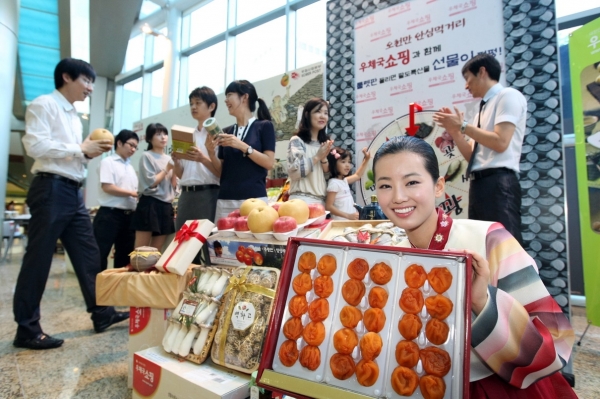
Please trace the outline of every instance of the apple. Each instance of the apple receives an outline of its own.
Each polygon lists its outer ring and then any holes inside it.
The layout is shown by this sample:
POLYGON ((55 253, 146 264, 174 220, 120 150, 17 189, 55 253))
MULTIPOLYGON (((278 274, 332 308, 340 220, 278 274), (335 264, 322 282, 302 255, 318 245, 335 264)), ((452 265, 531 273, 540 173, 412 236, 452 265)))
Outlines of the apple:
POLYGON ((245 254, 243 264, 244 262, 247 266, 251 266, 253 262, 253 257, 247 254, 245 254))
POLYGON ((312 204, 308 204, 309 210, 309 219, 311 219, 319 217, 323 215, 325 215, 325 209, 323 205, 319 203, 310 203, 312 204))
POLYGON ((279 202, 275 203, 274 202, 271 206, 276 210, 278 211, 280 206, 281 206, 281 203, 279 202))
POLYGON ((242 216, 240 215, 240 211, 239 209, 234 211, 233 211, 228 214, 229 217, 237 217, 235 218, 242 216))
POLYGON ((236 258, 240 263, 244 263, 244 259, 245 253, 243 251, 239 251, 239 249, 236 253, 236 258))
POLYGON ((91 134, 90 135, 90 139, 93 140, 110 140, 112 145, 114 142, 114 136, 110 131, 106 129, 99 128, 94 130, 93 130, 91 134))
POLYGON ((254 249, 249 247, 245 251, 245 253, 251 256, 252 258, 255 252, 254 249))
POLYGON ((247 217, 245 216, 241 216, 236 218, 235 219, 234 230, 237 231, 249 231, 249 228, 247 222, 247 217))
POLYGON ((262 265, 264 260, 262 254, 258 252, 255 252, 253 258, 256 265, 260 266, 262 265))
POLYGON ((286 202, 282 203, 278 210, 279 216, 290 216, 294 218, 298 224, 304 223, 308 220, 309 216, 309 209, 307 203, 302 200, 298 199, 293 199, 286 202))
POLYGON ((279 216, 277 211, 268 205, 263 205, 265 206, 260 206, 252 210, 248 216, 248 225, 250 229, 253 233, 263 233, 272 231, 274 222, 278 219, 279 216))
POLYGON ((258 207, 263 206, 267 206, 267 204, 263 201, 259 199, 253 198, 252 198, 245 200, 241 205, 239 210, 240 212, 240 216, 248 216, 252 210, 258 207))
POLYGON ((297 228, 297 222, 293 217, 289 216, 281 216, 274 222, 273 227, 273 232, 278 233, 286 233, 291 231, 297 228))
POLYGON ((220 218, 217 222, 217 226, 218 230, 225 230, 234 228, 235 222, 236 222, 236 218, 232 217, 223 217, 225 218, 220 218))

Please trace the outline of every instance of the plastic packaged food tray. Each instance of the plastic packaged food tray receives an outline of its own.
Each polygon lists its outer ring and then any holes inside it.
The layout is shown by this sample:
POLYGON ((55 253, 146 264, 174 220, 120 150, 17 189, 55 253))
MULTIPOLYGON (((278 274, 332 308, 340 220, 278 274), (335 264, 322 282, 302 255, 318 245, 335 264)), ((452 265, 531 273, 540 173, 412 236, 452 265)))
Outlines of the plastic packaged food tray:
MULTIPOLYGON (((398 365, 395 354, 396 345, 404 339, 400 334, 398 324, 405 313, 399 305, 403 290, 408 287, 403 273, 412 264, 421 265, 428 274, 433 267, 446 267, 453 276, 449 289, 441 294, 452 301, 453 309, 443 321, 449 326, 448 338, 440 345, 435 345, 428 340, 425 333, 427 322, 432 319, 424 305, 416 315, 422 321, 422 327, 417 337, 413 340, 421 350, 428 347, 435 347, 447 352, 451 360, 450 371, 442 377, 446 386, 444 398, 468 398, 470 347, 470 314, 471 258, 463 253, 413 249, 408 248, 332 242, 311 239, 291 238, 281 273, 279 288, 257 380, 258 385, 285 393, 297 398, 326 398, 343 396, 349 398, 405 398, 395 392, 391 384, 391 374, 398 365), (387 291, 388 299, 383 309, 386 319, 383 328, 378 333, 382 340, 382 349, 379 355, 373 360, 379 369, 379 376, 372 386, 364 386, 358 383, 356 373, 342 381, 334 376, 329 364, 331 357, 337 353, 333 343, 334 334, 343 327, 339 315, 342 308, 349 305, 342 295, 342 287, 350 278, 347 272, 348 266, 354 259, 365 259, 370 268, 364 279, 365 294, 356 306, 363 315, 369 307, 368 294, 373 287, 378 286, 387 291), (292 317, 288 308, 289 300, 296 295, 292 287, 292 280, 302 272, 298 268, 299 257, 306 252, 315 253, 317 263, 323 255, 333 255, 337 262, 337 269, 331 277, 334 285, 333 292, 327 299, 329 303, 329 314, 323 322, 325 329, 325 338, 320 346, 320 365, 313 372, 301 365, 299 359, 289 367, 284 365, 279 356, 280 347, 287 339, 283 332, 284 323, 292 317), (392 279, 385 284, 377 284, 370 278, 370 272, 374 265, 381 262, 392 268, 392 279)), ((317 298, 314 291, 314 280, 320 273, 314 268, 310 273, 313 281, 313 288, 305 295, 309 305, 317 298)), ((419 288, 424 300, 437 294, 426 280, 423 286, 419 288)), ((354 329, 359 341, 367 332, 363 319, 354 329)), ((413 369, 420 380, 426 373, 420 359, 413 369)), ((360 345, 356 345, 351 355, 356 365, 361 359, 360 345)), ((296 341, 299 352, 307 345, 302 336, 296 341)), ((418 385, 410 398, 423 398, 418 385)), ((311 321, 307 313, 301 317, 303 328, 311 321)))

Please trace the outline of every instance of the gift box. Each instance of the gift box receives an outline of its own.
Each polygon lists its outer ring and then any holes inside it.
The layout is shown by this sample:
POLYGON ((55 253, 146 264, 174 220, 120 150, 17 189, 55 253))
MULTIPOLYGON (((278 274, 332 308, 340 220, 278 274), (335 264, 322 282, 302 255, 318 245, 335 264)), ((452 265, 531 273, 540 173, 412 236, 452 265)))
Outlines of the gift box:
POLYGON ((440 398, 469 398, 471 257, 463 253, 291 238, 279 281, 278 291, 257 379, 257 385, 298 398, 323 398, 341 397, 352 399, 376 398, 429 397, 420 390, 444 387, 440 398))
POLYGON ((193 160, 187 153, 188 150, 195 145, 194 140, 194 135, 195 129, 193 128, 178 125, 174 125, 171 127, 172 145, 172 152, 179 154, 181 158, 189 160, 193 160))
POLYGON ((183 275, 161 273, 154 271, 147 273, 130 272, 128 268, 108 269, 98 274, 96 278, 96 303, 101 306, 113 306, 146 307, 161 309, 171 309, 176 307, 191 277, 191 269, 193 265, 188 265, 183 275))
POLYGON ((259 363, 262 353, 264 340, 268 327, 279 278, 279 270, 271 268, 255 267, 246 267, 235 270, 225 291, 220 312, 217 316, 218 328, 215 335, 210 357, 214 363, 249 374, 258 369, 259 363))
POLYGON ((156 265, 156 269, 162 272, 183 275, 206 241, 215 225, 207 219, 201 220, 188 220, 176 234, 173 240, 161 256, 156 265))

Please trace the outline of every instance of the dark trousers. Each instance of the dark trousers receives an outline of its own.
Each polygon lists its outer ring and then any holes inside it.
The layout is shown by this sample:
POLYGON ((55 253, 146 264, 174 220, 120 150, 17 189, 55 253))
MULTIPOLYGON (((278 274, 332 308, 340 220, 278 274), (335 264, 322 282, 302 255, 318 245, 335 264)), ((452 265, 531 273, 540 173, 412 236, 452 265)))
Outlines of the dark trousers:
POLYGON ((129 254, 134 250, 135 240, 135 231, 131 229, 131 220, 134 212, 105 207, 100 207, 94 218, 93 225, 94 234, 100 253, 100 266, 102 271, 107 269, 107 258, 110 254, 111 249, 114 243, 115 250, 114 261, 114 267, 119 268, 127 266, 130 262, 129 254))
POLYGON ((516 172, 508 172, 494 174, 481 178, 470 181, 469 202, 469 219, 499 222, 517 239, 519 243, 523 246, 521 230, 521 189, 516 172))
POLYGON ((18 324, 17 337, 21 339, 31 339, 43 332, 40 323, 40 302, 45 289, 57 240, 60 239, 72 262, 88 312, 92 314, 92 320, 101 320, 110 316, 114 309, 110 307, 96 306, 95 285, 96 276, 100 271, 100 261, 98 248, 92 232, 92 226, 89 215, 85 207, 80 189, 76 186, 62 180, 38 176, 34 178, 26 199, 32 215, 29 224, 28 243, 15 289, 13 305, 15 320, 18 324))

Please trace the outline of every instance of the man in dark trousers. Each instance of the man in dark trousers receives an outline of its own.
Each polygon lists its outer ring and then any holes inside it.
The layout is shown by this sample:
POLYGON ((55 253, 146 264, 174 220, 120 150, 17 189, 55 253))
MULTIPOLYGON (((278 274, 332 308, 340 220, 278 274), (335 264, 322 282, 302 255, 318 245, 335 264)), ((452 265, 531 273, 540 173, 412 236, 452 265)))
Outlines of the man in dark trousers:
POLYGON ((137 202, 138 179, 135 170, 131 164, 130 158, 137 150, 139 138, 135 132, 123 128, 115 138, 114 154, 102 160, 100 167, 100 177, 101 189, 98 199, 100 206, 93 222, 94 233, 100 252, 101 270, 107 270, 107 259, 114 244, 115 251, 114 258, 114 268, 126 267, 130 262, 129 254, 134 250, 135 238, 135 232, 131 227, 131 221, 137 202))
POLYGON ((454 113, 448 108, 443 108, 433 116, 434 121, 442 126, 452 137, 462 155, 469 163, 466 172, 470 180, 469 203, 469 219, 500 222, 522 245, 521 222, 521 191, 518 175, 523 140, 526 130, 527 102, 524 96, 518 90, 503 87, 499 82, 502 67, 493 55, 482 53, 469 60, 461 69, 466 82, 465 87, 475 98, 481 98, 479 112, 472 122, 463 119, 463 115, 456 107, 454 113))
POLYGON ((92 224, 84 203, 81 188, 87 161, 111 149, 111 141, 82 139, 83 126, 73 105, 77 101, 84 101, 92 92, 96 74, 91 65, 81 60, 66 58, 59 62, 54 70, 55 92, 36 98, 26 109, 26 131, 23 142, 27 154, 35 159, 31 172, 35 175, 26 199, 32 213, 28 234, 29 240, 15 288, 13 310, 18 327, 13 346, 32 349, 49 349, 61 346, 64 341, 45 334, 40 324, 40 303, 48 277, 57 240, 60 239, 72 262, 95 332, 102 332, 112 325, 129 317, 129 312, 116 312, 113 307, 96 306, 95 286, 96 276, 100 271, 100 257, 98 248, 92 232, 92 224))

